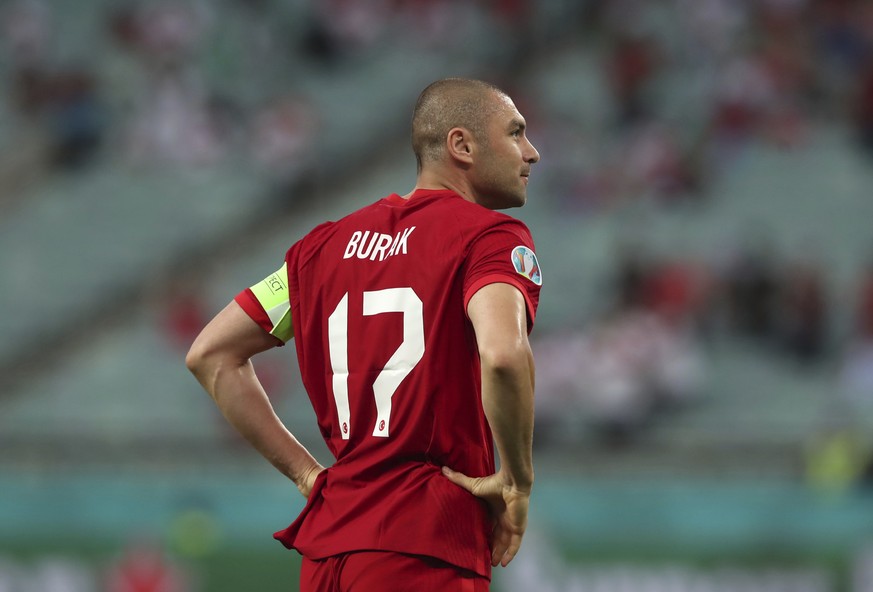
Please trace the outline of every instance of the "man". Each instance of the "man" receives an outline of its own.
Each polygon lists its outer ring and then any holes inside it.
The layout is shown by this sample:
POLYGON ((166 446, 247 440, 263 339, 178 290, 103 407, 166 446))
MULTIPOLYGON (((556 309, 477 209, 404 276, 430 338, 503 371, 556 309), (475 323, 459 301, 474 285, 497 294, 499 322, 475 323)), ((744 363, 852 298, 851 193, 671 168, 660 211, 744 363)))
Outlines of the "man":
POLYGON ((523 206, 530 169, 540 156, 525 135, 525 121, 507 94, 480 80, 442 79, 423 90, 413 113, 412 140, 419 168, 415 189, 405 196, 392 195, 336 221, 320 225, 290 248, 280 271, 241 293, 208 324, 192 345, 186 363, 227 418, 260 453, 295 483, 308 502, 295 523, 274 536, 303 555, 300 589, 324 591, 487 591, 492 566, 507 565, 518 551, 525 528, 533 478, 532 455, 534 364, 527 336, 534 319, 542 279, 529 231, 522 223, 493 209, 523 206), (249 358, 294 337, 302 377, 324 439, 337 460, 326 470, 280 423, 253 371, 249 358), (495 471, 494 443, 501 461, 495 471))

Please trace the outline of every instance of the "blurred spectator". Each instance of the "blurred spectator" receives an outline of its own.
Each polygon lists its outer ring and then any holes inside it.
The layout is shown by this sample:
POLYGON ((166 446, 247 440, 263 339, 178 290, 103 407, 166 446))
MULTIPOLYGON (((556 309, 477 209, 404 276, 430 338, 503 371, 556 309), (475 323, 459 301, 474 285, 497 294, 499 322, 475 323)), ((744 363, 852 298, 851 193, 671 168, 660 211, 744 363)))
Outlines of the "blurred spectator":
POLYGON ((312 147, 320 124, 317 111, 305 98, 290 95, 276 97, 255 114, 251 127, 251 151, 256 164, 268 173, 274 180, 285 181, 292 179, 308 168, 315 165, 312 147))
POLYGON ((171 346, 179 352, 186 352, 195 338, 206 324, 211 317, 203 300, 199 281, 201 277, 191 277, 190 272, 186 270, 173 274, 176 280, 171 282, 163 299, 164 305, 163 327, 167 338, 171 346))
POLYGON ((110 567, 106 576, 106 592, 192 592, 190 578, 177 566, 171 562, 159 544, 151 541, 136 541, 129 545, 115 564, 110 567))
POLYGON ((96 77, 86 65, 67 68, 51 68, 44 66, 27 68, 17 71, 15 90, 18 109, 35 126, 45 130, 48 149, 46 155, 48 164, 72 169, 85 163, 93 156, 101 141, 105 125, 103 110, 100 102, 96 77))
POLYGON ((131 3, 123 3, 113 7, 108 13, 106 19, 107 28, 111 38, 118 46, 126 51, 135 52, 140 44, 141 33, 137 7, 131 3))
POLYGON ((763 128, 767 116, 774 107, 776 100, 776 90, 772 78, 758 55, 748 54, 732 56, 722 68, 714 92, 709 143, 710 143, 711 159, 716 169, 722 170, 734 160, 737 155, 763 128))
POLYGON ((86 565, 80 561, 63 557, 49 557, 40 561, 30 583, 30 589, 42 592, 90 592, 95 589, 92 575, 86 565))
POLYGON ((51 60, 51 43, 54 33, 54 21, 50 6, 41 0, 13 0, 0 7, 0 35, 2 35, 2 46, 12 71, 16 72, 36 67, 42 67, 51 60))
POLYGON ((857 85, 858 89, 854 107, 854 119, 860 144, 867 154, 873 155, 873 53, 871 53, 860 69, 857 85))
POLYGON ((539 375, 548 377, 546 381, 538 380, 537 422, 547 439, 549 432, 560 433, 577 438, 586 428, 592 430, 600 443, 610 447, 623 447, 631 443, 648 418, 652 403, 643 378, 638 371, 636 349, 642 345, 630 341, 636 337, 630 325, 606 320, 596 322, 583 333, 558 335, 540 340, 535 347, 539 375))
POLYGON ((873 339, 873 261, 871 261, 861 273, 860 278, 860 283, 857 296, 856 313, 855 311, 856 331, 857 335, 862 339, 873 339))
POLYGON ((698 172, 691 167, 691 161, 684 153, 673 130, 663 123, 651 121, 635 126, 628 134, 620 159, 623 164, 621 181, 622 191, 636 198, 650 196, 666 204, 698 194, 700 188, 698 172))
POLYGON ((34 129, 25 129, 14 133, 2 147, 15 146, 15 150, 3 149, 0 158, 0 210, 20 200, 25 195, 27 188, 44 176, 49 167, 51 147, 48 137, 44 130, 34 129))
POLYGON ((873 545, 868 540, 856 553, 852 561, 851 582, 851 588, 852 592, 873 592, 873 545))
POLYGON ((685 57, 694 64, 718 64, 737 49, 737 45, 743 37, 743 32, 748 26, 747 5, 733 0, 675 0, 677 16, 680 20, 680 26, 685 35, 679 36, 678 42, 686 44, 685 57))
POLYGON ((537 362, 537 391, 536 402, 537 441, 541 442, 562 436, 566 430, 573 436, 577 435, 579 428, 585 421, 579 406, 576 368, 585 351, 585 338, 580 330, 554 332, 537 338, 531 343, 537 362))
POLYGON ((684 328, 669 326, 653 314, 637 311, 626 311, 612 314, 590 323, 584 332, 557 334, 537 341, 535 347, 540 373, 546 379, 538 381, 537 418, 546 432, 577 433, 583 425, 593 429, 600 443, 612 447, 622 447, 633 443, 638 432, 647 426, 656 412, 689 402, 701 394, 705 376, 705 364, 691 336, 684 328))
POLYGON ((823 272, 817 263, 809 259, 792 262, 784 273, 778 305, 781 338, 786 351, 800 363, 813 363, 821 360, 828 344, 829 323, 828 312, 829 304, 826 293, 823 272))
POLYGON ((819 55, 818 75, 822 83, 835 98, 828 107, 838 113, 843 111, 845 107, 844 102, 854 89, 859 73, 864 66, 870 49, 869 26, 865 26, 866 18, 859 18, 859 12, 864 9, 861 3, 854 0, 818 0, 813 2, 809 21, 813 35, 817 41, 816 47, 819 55))
POLYGON ((871 459, 869 440, 857 426, 837 424, 824 426, 809 442, 806 453, 806 476, 808 484, 820 493, 828 495, 842 495, 861 483, 871 459))
POLYGON ((653 272, 654 263, 649 259, 647 250, 642 246, 637 244, 625 244, 619 246, 614 271, 613 287, 610 296, 620 310, 638 310, 644 308, 651 301, 650 286, 650 278, 653 272))
POLYGON ((214 164, 226 153, 228 138, 232 133, 227 102, 216 96, 203 82, 202 69, 197 60, 211 16, 203 4, 191 2, 161 2, 120 7, 109 15, 109 28, 116 43, 134 56, 145 80, 145 88, 134 96, 133 111, 124 134, 125 153, 137 165, 179 165, 190 166, 214 164))
POLYGON ((574 365, 577 381, 578 404, 597 434, 602 443, 611 447, 622 447, 632 443, 636 434, 645 424, 653 409, 652 393, 648 390, 646 366, 651 334, 640 333, 638 324, 642 319, 628 315, 604 320, 588 329, 579 358, 574 365))
MULTIPOLYGON (((404 36, 404 42, 427 48, 444 48, 447 39, 451 39, 453 34, 468 27, 468 15, 465 11, 463 5, 455 0, 395 0, 393 9, 397 12, 398 25, 404 36)), ((507 92, 512 92, 511 87, 507 92)))
POLYGON ((96 588, 95 578, 90 567, 80 560, 62 556, 52 555, 45 555, 37 561, 14 562, 0 554, 0 592, 95 592, 96 588))
POLYGON ((842 397, 854 407, 861 409, 873 409, 873 336, 856 340, 848 346, 842 360, 839 381, 840 393, 842 397))
POLYGON ((209 15, 205 10, 205 4, 192 2, 170 2, 163 0, 158 2, 139 5, 133 15, 132 29, 128 38, 132 43, 132 48, 139 53, 140 58, 156 65, 180 66, 191 62, 198 52, 209 22, 209 15))
POLYGON ((648 309, 670 326, 678 328, 694 328, 701 319, 706 302, 704 273, 697 269, 696 265, 686 261, 676 260, 662 263, 655 269, 649 279, 649 294, 648 309))
POLYGON ((632 34, 620 34, 612 42, 606 65, 609 88, 616 104, 617 120, 620 126, 632 125, 652 114, 648 86, 656 75, 660 60, 658 48, 654 41, 644 36, 632 34))
POLYGON ((323 67, 337 65, 344 56, 344 49, 330 28, 326 17, 316 8, 311 7, 308 14, 300 42, 300 48, 303 54, 323 67))
POLYGON ((750 337, 762 343, 771 344, 776 336, 776 306, 779 293, 780 279, 769 244, 760 243, 748 247, 739 253, 726 271, 724 284, 729 326, 742 336, 750 337))
POLYGON ((547 431, 573 433, 573 425, 586 425, 594 430, 603 444, 610 446, 624 446, 633 443, 638 432, 648 426, 658 412, 682 407, 702 395, 705 387, 707 366, 697 334, 700 319, 705 313, 707 286, 702 272, 689 262, 657 260, 643 245, 628 243, 619 246, 615 273, 611 281, 608 313, 587 323, 584 330, 553 335, 537 341, 535 351, 543 380, 538 381, 538 419, 547 431))
POLYGON ((311 30, 318 34, 313 38, 319 42, 311 46, 319 51, 318 56, 332 59, 338 56, 347 57, 360 54, 376 45, 386 33, 393 7, 389 0, 326 0, 314 4, 313 23, 311 30))
POLYGON ((811 101, 817 93, 814 60, 809 49, 811 45, 805 30, 800 27, 801 21, 798 13, 774 9, 769 11, 764 12, 769 15, 769 32, 765 32, 760 53, 760 58, 771 82, 774 94, 773 102, 765 116, 764 138, 775 145, 789 148, 800 145, 806 139, 811 101))
MULTIPOLYGON (((535 16, 534 11, 538 8, 533 0, 483 0, 482 3, 488 13, 488 24, 495 25, 497 38, 512 39, 512 43, 507 45, 511 54, 510 59, 515 62, 521 62, 528 56, 538 49, 535 29, 531 25, 535 16)), ((448 10, 443 10, 450 24, 453 19, 448 10)), ((518 97, 520 89, 510 89, 518 97)), ((522 112, 531 113, 528 107, 523 107, 522 112)), ((455 1, 455 7, 464 3, 455 1)))
POLYGON ((141 165, 202 165, 215 164, 227 151, 224 122, 215 118, 215 112, 210 109, 210 97, 194 72, 189 75, 172 66, 159 66, 152 74, 148 89, 136 109, 127 133, 127 153, 133 163, 141 165))
POLYGON ((51 11, 46 4, 37 0, 19 0, 0 5, 0 53, 6 57, 6 68, 3 73, 7 79, 0 87, 5 95, 1 102, 9 104, 14 115, 13 126, 7 126, 8 137, 0 141, 0 207, 8 205, 18 198, 30 183, 44 173, 49 164, 51 151, 48 134, 35 120, 31 107, 43 91, 37 82, 50 60, 50 43, 53 33, 53 21, 51 11))
POLYGON ((601 147, 596 145, 598 140, 581 125, 573 121, 569 126, 567 120, 547 111, 537 114, 537 144, 545 154, 550 154, 551 158, 540 163, 543 169, 542 180, 544 184, 542 194, 552 200, 557 210, 567 215, 583 216, 589 213, 595 214, 606 207, 611 193, 608 176, 600 162, 602 155, 601 147))
POLYGON ((615 270, 613 299, 619 309, 627 312, 644 311, 654 314, 669 326, 683 328, 694 327, 705 313, 707 287, 704 273, 692 262, 677 260, 658 261, 640 245, 632 246, 626 245, 620 248, 615 270))
POLYGON ((49 166, 73 168, 87 163, 99 146, 105 127, 103 110, 99 97, 98 80, 88 64, 62 67, 54 63, 52 42, 55 34, 52 13, 47 5, 36 0, 11 2, 0 10, 2 45, 10 57, 9 74, 11 81, 9 98, 26 126, 20 139, 21 151, 17 150, 0 159, 0 181, 6 189, 18 187, 21 181, 49 166))
POLYGON ((854 327, 841 361, 840 378, 840 391, 843 397, 854 406, 861 408, 873 408, 873 264, 869 264, 861 275, 854 315, 854 327))
POLYGON ((86 164, 94 155, 101 143, 105 125, 103 109, 98 96, 97 82, 93 74, 85 68, 76 68, 58 73, 49 83, 51 95, 47 107, 52 133, 52 163, 63 168, 73 168, 86 164))

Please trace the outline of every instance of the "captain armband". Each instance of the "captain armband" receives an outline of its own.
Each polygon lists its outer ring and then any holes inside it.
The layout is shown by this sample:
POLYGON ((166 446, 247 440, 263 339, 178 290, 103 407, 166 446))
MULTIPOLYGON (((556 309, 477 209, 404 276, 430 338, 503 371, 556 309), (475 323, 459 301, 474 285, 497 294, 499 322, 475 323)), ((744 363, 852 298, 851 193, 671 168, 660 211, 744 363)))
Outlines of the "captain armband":
POLYGON ((269 318, 272 326, 270 333, 284 342, 289 341, 293 336, 293 327, 291 318, 290 297, 287 282, 287 262, 281 268, 260 282, 252 286, 250 290, 262 307, 269 318))

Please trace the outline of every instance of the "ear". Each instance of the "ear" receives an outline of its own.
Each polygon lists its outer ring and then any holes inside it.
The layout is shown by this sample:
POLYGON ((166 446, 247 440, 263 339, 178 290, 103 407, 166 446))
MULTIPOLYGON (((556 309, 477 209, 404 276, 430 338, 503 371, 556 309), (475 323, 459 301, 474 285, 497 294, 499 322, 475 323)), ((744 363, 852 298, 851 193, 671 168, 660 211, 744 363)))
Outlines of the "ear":
POLYGON ((454 127, 447 133, 446 144, 447 152, 452 159, 459 161, 465 164, 472 164, 475 147, 475 141, 472 134, 468 129, 460 127, 454 127))

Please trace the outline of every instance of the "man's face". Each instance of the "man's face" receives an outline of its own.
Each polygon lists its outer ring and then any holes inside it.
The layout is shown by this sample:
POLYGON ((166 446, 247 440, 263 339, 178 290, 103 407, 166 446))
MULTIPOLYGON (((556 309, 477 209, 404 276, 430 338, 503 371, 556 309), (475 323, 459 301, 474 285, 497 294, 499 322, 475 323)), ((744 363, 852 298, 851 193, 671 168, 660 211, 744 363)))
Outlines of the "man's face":
POLYGON ((494 100, 498 102, 498 107, 487 122, 484 138, 478 138, 480 149, 471 171, 471 180, 476 191, 478 203, 491 209, 500 209, 523 206, 526 201, 527 184, 532 164, 539 160, 539 154, 525 135, 526 125, 525 121, 509 98, 495 93, 494 100))

